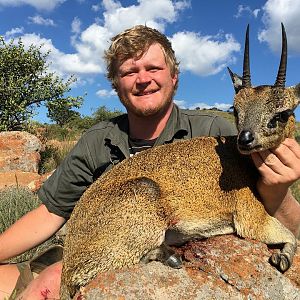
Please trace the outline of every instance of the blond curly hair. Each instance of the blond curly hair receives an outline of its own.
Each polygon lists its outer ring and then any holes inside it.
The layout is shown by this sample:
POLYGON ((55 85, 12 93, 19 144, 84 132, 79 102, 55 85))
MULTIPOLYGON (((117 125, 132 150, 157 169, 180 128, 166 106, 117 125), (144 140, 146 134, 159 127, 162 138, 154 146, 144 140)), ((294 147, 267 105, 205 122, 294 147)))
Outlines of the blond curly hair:
MULTIPOLYGON (((104 58, 107 64, 107 78, 111 81, 113 89, 117 90, 116 79, 119 65, 129 58, 135 58, 139 59, 148 49, 152 45, 156 43, 160 44, 164 54, 166 62, 170 69, 172 77, 179 72, 179 64, 175 56, 171 43, 164 34, 160 33, 158 30, 142 25, 137 25, 122 32, 111 39, 112 42, 109 48, 104 54, 104 58)), ((177 82, 174 89, 177 90, 177 82)))

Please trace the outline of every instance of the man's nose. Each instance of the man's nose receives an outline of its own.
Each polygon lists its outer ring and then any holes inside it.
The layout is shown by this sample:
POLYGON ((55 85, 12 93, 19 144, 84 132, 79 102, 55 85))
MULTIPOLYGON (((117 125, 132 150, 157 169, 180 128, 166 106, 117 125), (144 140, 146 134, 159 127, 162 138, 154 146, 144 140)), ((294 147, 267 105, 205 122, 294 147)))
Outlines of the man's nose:
POLYGON ((136 82, 138 84, 146 84, 150 82, 151 82, 151 77, 149 73, 145 70, 140 70, 138 73, 138 74, 136 82))

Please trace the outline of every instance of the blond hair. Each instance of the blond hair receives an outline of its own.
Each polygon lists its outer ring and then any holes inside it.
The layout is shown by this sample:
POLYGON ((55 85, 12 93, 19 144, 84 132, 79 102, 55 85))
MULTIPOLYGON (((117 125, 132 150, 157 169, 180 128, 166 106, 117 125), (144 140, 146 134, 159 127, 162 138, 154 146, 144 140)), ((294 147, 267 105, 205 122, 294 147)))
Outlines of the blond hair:
MULTIPOLYGON (((174 51, 170 42, 165 35, 161 33, 157 30, 143 25, 137 25, 117 35, 111 39, 112 42, 109 48, 104 55, 107 65, 107 78, 111 81, 113 89, 117 89, 116 80, 118 68, 124 61, 130 58, 140 58, 150 46, 156 43, 160 44, 164 54, 166 63, 170 69, 172 77, 179 72, 179 64, 176 59, 174 51)), ((177 87, 177 83, 176 82, 175 91, 177 87)))

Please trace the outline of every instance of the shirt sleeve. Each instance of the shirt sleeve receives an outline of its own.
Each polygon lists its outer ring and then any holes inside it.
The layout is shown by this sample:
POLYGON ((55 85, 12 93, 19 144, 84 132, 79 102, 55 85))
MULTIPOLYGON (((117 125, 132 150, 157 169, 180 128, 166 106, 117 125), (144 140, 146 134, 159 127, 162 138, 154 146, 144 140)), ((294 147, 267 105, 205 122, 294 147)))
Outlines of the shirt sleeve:
POLYGON ((230 136, 237 135, 237 130, 235 125, 228 121, 224 118, 217 116, 213 119, 209 131, 209 136, 230 136))
POLYGON ((76 203, 87 188, 93 181, 93 170, 91 156, 88 147, 83 138, 81 138, 74 148, 67 156, 60 165, 50 177, 42 186, 38 192, 38 195, 40 199, 45 205, 50 212, 62 217, 68 219, 76 203))

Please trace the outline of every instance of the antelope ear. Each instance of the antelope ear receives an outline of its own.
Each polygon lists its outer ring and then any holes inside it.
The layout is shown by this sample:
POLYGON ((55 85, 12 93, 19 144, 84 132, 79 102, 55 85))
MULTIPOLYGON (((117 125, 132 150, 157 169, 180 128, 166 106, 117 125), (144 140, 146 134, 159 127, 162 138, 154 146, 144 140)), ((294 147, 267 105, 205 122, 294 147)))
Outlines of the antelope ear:
POLYGON ((228 66, 227 68, 230 75, 231 79, 232 80, 236 95, 243 87, 242 82, 242 77, 237 74, 232 72, 228 66))
POLYGON ((294 87, 296 98, 297 96, 298 102, 297 104, 296 102, 296 108, 300 103, 300 83, 299 83, 294 87))
POLYGON ((289 109, 293 111, 297 108, 300 103, 300 83, 298 83, 298 84, 294 86, 288 87, 286 89, 291 91, 293 95, 292 96, 292 97, 291 101, 286 101, 287 110, 288 109, 289 109))

